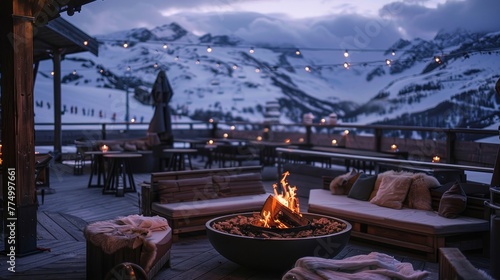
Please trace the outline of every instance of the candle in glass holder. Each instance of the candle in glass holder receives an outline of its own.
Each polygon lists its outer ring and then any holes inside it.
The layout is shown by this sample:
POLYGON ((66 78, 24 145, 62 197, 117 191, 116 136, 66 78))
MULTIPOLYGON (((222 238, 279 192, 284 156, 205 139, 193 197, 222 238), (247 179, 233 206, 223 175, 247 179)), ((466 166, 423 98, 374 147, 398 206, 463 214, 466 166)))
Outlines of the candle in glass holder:
POLYGON ((391 151, 395 152, 398 151, 398 148, 396 144, 392 144, 391 147, 391 151))
POLYGON ((257 138, 257 141, 262 141, 262 136, 257 136, 256 140, 257 138))
POLYGON ((209 145, 213 145, 214 143, 214 141, 213 140, 209 140, 207 144, 209 145))
POLYGON ((106 145, 103 145, 101 148, 102 153, 103 152, 107 152, 109 149, 110 148, 106 145))
POLYGON ((436 156, 433 157, 432 160, 433 163, 439 163, 440 161, 440 157, 436 155, 436 156))
POLYGON ((338 140, 334 139, 331 141, 332 145, 336 146, 337 145, 337 141, 338 140))

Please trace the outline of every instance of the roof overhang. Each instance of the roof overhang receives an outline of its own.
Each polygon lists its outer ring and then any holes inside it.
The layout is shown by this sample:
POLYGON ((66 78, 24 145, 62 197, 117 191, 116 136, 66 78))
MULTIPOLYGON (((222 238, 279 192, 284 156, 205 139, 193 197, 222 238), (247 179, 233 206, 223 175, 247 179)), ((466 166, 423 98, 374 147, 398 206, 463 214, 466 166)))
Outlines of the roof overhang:
POLYGON ((51 59, 53 53, 56 51, 63 55, 81 52, 89 52, 97 56, 98 54, 98 41, 82 31, 61 17, 58 17, 48 22, 46 25, 39 27, 34 35, 34 62, 47 59, 51 59))

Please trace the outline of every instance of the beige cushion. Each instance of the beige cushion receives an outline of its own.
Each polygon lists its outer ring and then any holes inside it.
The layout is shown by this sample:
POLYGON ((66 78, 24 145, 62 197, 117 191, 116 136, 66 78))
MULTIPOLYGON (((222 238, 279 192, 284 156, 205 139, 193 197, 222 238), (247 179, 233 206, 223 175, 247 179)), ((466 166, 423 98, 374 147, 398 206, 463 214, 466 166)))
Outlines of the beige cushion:
POLYGON ((158 181, 158 190, 160 201, 160 203, 170 203, 186 201, 195 201, 211 199, 218 197, 214 190, 211 177, 204 177, 202 178, 183 179, 175 180, 162 180, 158 181))
POLYGON ((465 210, 467 201, 467 197, 465 193, 457 181, 449 190, 445 192, 441 198, 438 211, 438 215, 448 218, 456 218, 465 210))
POLYGON ((387 207, 395 209, 401 209, 409 188, 413 178, 407 176, 393 175, 388 175, 383 177, 381 181, 379 189, 375 196, 369 201, 372 203, 380 206, 387 207))
POLYGON ((413 180, 410 186, 407 197, 404 203, 404 205, 410 208, 418 209, 423 210, 432 210, 432 201, 431 197, 430 188, 436 187, 440 185, 439 181, 435 177, 428 175, 424 173, 414 173, 413 180))
POLYGON ((242 195, 261 194, 265 193, 264 186, 262 182, 262 177, 260 173, 243 173, 245 174, 229 175, 214 175, 213 178, 214 188, 216 192, 219 196, 237 196, 242 195))
POLYGON ((347 195, 351 189, 354 183, 360 175, 357 171, 353 169, 351 172, 335 177, 331 182, 329 187, 332 194, 337 195, 347 195))
POLYGON ((124 142, 123 149, 126 151, 137 151, 137 148, 135 144, 126 142, 125 144, 124 142))
POLYGON ((309 194, 308 209, 308 213, 318 213, 343 219, 350 221, 366 221, 371 224, 381 226, 385 228, 391 228, 413 232, 421 232, 427 234, 443 234, 454 233, 477 232, 485 232, 489 231, 489 221, 481 219, 464 216, 460 216, 455 219, 449 219, 439 216, 437 212, 405 208, 397 210, 391 208, 381 207, 373 204, 367 201, 353 199, 340 195, 329 195, 329 190, 317 189, 312 189, 309 194))
POLYGON ((374 196, 375 198, 376 193, 377 193, 383 178, 386 176, 395 175, 410 177, 414 176, 413 175, 413 173, 404 171, 399 171, 389 170, 382 173, 378 174, 376 182, 372 192, 370 196, 370 201, 374 196))

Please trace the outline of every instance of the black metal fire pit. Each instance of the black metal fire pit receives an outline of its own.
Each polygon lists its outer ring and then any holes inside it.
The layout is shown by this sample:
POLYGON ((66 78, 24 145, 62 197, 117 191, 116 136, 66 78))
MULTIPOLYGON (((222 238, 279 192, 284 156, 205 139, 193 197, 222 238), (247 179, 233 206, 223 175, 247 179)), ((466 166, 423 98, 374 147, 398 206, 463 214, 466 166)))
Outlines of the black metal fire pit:
POLYGON ((214 248, 224 257, 236 263, 249 268, 272 271, 285 271, 291 269, 299 258, 307 256, 311 256, 327 258, 333 258, 345 247, 349 239, 352 226, 346 221, 337 218, 316 214, 304 213, 301 215, 310 220, 324 218, 343 223, 346 225, 345 229, 336 233, 318 236, 290 238, 258 238, 227 233, 213 228, 212 225, 218 222, 225 221, 233 217, 242 216, 251 217, 256 213, 241 213, 239 214, 227 215, 210 220, 206 223, 207 235, 214 248))

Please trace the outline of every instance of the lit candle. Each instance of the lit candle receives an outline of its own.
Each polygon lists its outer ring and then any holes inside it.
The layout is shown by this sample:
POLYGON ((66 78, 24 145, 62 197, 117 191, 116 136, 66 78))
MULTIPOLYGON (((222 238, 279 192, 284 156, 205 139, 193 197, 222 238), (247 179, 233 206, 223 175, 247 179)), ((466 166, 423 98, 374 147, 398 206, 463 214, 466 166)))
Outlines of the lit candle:
POLYGON ((344 135, 348 135, 349 134, 349 130, 345 129, 347 130, 344 130, 344 135))
POLYGON ((336 146, 337 145, 337 141, 338 140, 334 139, 331 141, 332 145, 336 146))
POLYGON ((299 138, 299 141, 298 139, 299 143, 303 143, 304 142, 304 138, 299 138))
POLYGON ((433 157, 432 160, 433 163, 439 163, 440 161, 440 157, 436 155, 436 156, 433 157))
POLYGON ((226 133, 224 133, 223 136, 224 138, 228 138, 228 134, 226 133))
POLYGON ((102 153, 103 152, 107 152, 109 148, 108 147, 107 145, 103 145, 101 148, 102 153))
POLYGON ((213 145, 214 143, 214 141, 213 140, 209 140, 208 143, 209 145, 213 145))
POLYGON ((391 147, 391 151, 396 152, 398 149, 396 144, 392 144, 391 147))
POLYGON ((289 143, 292 141, 289 139, 285 139, 285 141, 284 142, 288 144, 289 143))
POLYGON ((257 141, 261 141, 262 140, 262 136, 257 136, 257 141))

